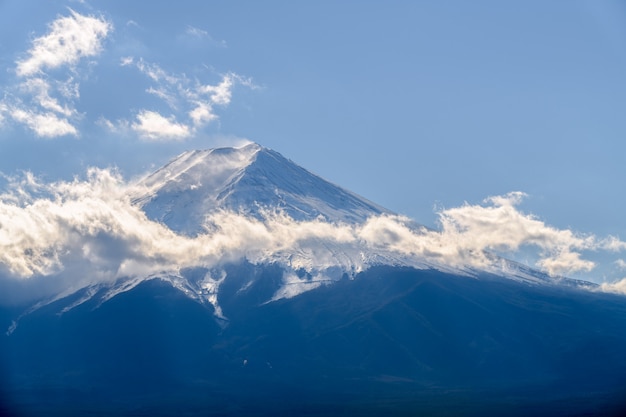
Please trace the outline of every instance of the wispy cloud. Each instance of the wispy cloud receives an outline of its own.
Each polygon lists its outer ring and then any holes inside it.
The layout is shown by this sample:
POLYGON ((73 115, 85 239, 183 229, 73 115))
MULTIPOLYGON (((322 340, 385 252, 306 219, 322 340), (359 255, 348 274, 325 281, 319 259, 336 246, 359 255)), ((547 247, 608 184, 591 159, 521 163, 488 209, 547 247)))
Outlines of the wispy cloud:
POLYGON ((144 108, 137 112, 134 122, 124 119, 115 122, 107 121, 103 124, 112 130, 117 131, 129 127, 143 139, 152 140, 179 140, 191 137, 200 129, 210 123, 220 119, 215 109, 219 107, 224 108, 230 104, 234 87, 238 84, 251 88, 257 88, 251 80, 234 73, 230 73, 220 76, 221 80, 216 84, 205 84, 196 79, 191 81, 186 75, 168 72, 157 64, 147 62, 140 58, 128 57, 123 57, 120 62, 120 66, 135 68, 154 83, 144 91, 148 94, 157 98, 166 104, 172 113, 170 116, 165 116, 156 110, 144 108))
POLYGON ((609 237, 603 240, 602 244, 604 249, 607 250, 614 252, 619 252, 625 250, 626 250, 626 242, 623 241, 616 237, 612 236, 609 237))
POLYGON ((75 107, 75 102, 79 97, 79 84, 76 80, 78 73, 77 65, 83 59, 97 56, 101 52, 103 41, 113 29, 112 24, 103 18, 92 16, 84 16, 70 9, 70 15, 59 17, 50 24, 48 33, 33 40, 32 46, 26 53, 24 58, 16 62, 15 72, 18 78, 18 84, 3 98, 0 110, 8 118, 27 127, 39 137, 50 138, 69 135, 78 136, 78 131, 74 123, 81 117, 75 107))
POLYGON ((185 32, 187 34, 194 37, 201 38, 209 37, 209 35, 207 31, 188 25, 185 32))
POLYGON ((102 18, 81 15, 70 9, 70 15, 58 18, 50 24, 49 31, 46 35, 34 39, 32 48, 27 53, 27 58, 17 62, 16 73, 22 77, 29 77, 41 73, 46 69, 52 69, 64 66, 75 66, 81 58, 97 56, 102 50, 102 42, 112 29, 112 25, 102 18))
POLYGON ((226 41, 222 40, 217 40, 212 37, 207 31, 190 25, 186 26, 185 35, 197 40, 208 42, 210 45, 223 48, 227 47, 226 41))
MULTIPOLYGON (((41 108, 58 114, 61 116, 70 117, 76 114, 76 110, 72 108, 66 103, 62 105, 57 98, 51 96, 51 86, 48 81, 42 78, 34 77, 26 80, 19 86, 24 93, 31 95, 34 100, 41 108)), ((67 99, 78 98, 78 87, 72 85, 73 78, 69 78, 65 83, 57 83, 57 87, 56 92, 60 93, 62 97, 67 99)))
POLYGON ((5 114, 8 113, 8 106, 4 102, 0 100, 0 126, 1 128, 4 124, 5 120, 5 114))
MULTIPOLYGON (((207 74, 215 83, 206 82, 196 78, 189 78, 185 73, 166 70, 161 65, 130 56, 118 57, 120 66, 137 71, 146 77, 151 85, 136 97, 140 104, 128 109, 128 115, 116 115, 114 120, 110 120, 107 114, 98 114, 98 110, 90 109, 91 114, 79 112, 80 86, 94 70, 92 63, 100 56, 114 28, 112 22, 99 15, 84 15, 69 8, 68 14, 58 17, 49 24, 46 33, 33 39, 29 48, 16 60, 14 69, 15 79, 14 83, 5 87, 5 94, 0 99, 0 123, 6 125, 11 122, 26 128, 36 136, 44 138, 54 138, 62 136, 82 136, 78 126, 86 126, 86 122, 94 122, 116 133, 122 132, 146 141, 178 141, 192 137, 208 125, 219 120, 219 112, 230 105, 236 85, 257 88, 251 80, 229 71, 220 75, 207 74)), ((214 40, 206 30, 192 26, 186 26, 184 37, 225 46, 225 42, 214 40)), ((130 20, 127 25, 137 26, 136 22, 130 20)))

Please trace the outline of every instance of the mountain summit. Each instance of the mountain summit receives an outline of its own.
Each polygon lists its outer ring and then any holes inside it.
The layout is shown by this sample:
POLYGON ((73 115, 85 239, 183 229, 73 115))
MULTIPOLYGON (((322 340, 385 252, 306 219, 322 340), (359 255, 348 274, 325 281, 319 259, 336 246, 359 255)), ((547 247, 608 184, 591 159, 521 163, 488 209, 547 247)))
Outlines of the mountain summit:
POLYGON ((370 216, 391 212, 353 193, 331 183, 297 165, 280 154, 257 144, 252 143, 238 148, 222 148, 189 151, 180 155, 165 166, 142 180, 141 184, 149 190, 135 200, 150 218, 164 223, 174 231, 195 235, 202 231, 204 218, 208 213, 223 209, 231 210, 247 215, 258 217, 263 210, 280 210, 296 220, 310 220, 320 217, 327 221, 352 223, 363 222, 370 216))

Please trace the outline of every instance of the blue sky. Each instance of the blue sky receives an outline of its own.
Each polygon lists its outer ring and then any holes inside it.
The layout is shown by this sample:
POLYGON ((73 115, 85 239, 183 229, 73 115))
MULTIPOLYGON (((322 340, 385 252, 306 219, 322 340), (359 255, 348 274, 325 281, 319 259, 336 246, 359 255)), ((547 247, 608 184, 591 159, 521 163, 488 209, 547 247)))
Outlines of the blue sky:
MULTIPOLYGON (((133 2, 111 1, 7 1, 0 1, 0 81, 4 95, 0 99, 0 171, 10 176, 25 169, 49 181, 83 175, 89 166, 116 167, 129 179, 159 166, 183 150, 237 144, 249 139, 271 148, 329 180, 429 226, 437 226, 435 209, 480 204, 486 198, 520 190, 528 195, 518 207, 557 228, 598 236, 626 238, 626 225, 623 221, 626 131, 626 4, 615 1, 433 2, 394 1, 294 2, 223 1, 133 2), (77 34, 82 46, 57 50, 54 58, 41 53, 57 33, 77 34)), ((595 252, 588 255, 600 265, 582 276, 597 281, 626 277, 619 255, 595 252)))

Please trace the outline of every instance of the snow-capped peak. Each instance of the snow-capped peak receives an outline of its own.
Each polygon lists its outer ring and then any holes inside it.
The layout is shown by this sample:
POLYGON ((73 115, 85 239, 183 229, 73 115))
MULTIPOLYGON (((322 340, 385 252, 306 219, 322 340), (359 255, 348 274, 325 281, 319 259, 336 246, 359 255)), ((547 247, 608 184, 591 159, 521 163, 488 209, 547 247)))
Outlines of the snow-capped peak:
POLYGON ((309 220, 321 217, 329 221, 362 222, 371 216, 390 212, 385 209, 355 194, 341 188, 309 172, 274 151, 253 143, 239 148, 220 148, 185 152, 165 166, 144 179, 141 183, 148 191, 135 200, 151 219, 162 222, 175 231, 190 235, 201 233, 206 215, 217 210, 227 209, 258 217, 262 209, 280 210, 296 220, 309 220))

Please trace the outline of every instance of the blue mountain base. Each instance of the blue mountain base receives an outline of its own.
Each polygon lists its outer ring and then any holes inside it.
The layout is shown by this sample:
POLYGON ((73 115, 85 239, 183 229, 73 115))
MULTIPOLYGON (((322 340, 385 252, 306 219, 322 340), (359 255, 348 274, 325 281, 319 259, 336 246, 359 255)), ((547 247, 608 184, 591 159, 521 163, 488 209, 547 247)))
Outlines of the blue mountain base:
MULTIPOLYGON (((59 316, 61 300, 24 317, 10 336, 2 336, 0 344, 0 378, 3 415, 25 416, 120 415, 249 416, 282 415, 332 416, 353 415, 547 415, 621 415, 626 409, 626 307, 623 297, 580 289, 544 285, 535 286, 485 275, 476 279, 446 274, 438 271, 387 267, 372 268, 352 280, 346 279, 292 298, 261 304, 283 276, 280 267, 241 265, 228 267, 229 278, 220 289, 220 302, 228 323, 217 321, 210 306, 200 305, 166 283, 157 280, 149 281, 98 306, 95 298, 59 316), (254 287, 244 295, 236 291, 251 274, 255 274, 254 287)), ((1 323, 7 328, 17 312, 3 309, 1 323)))

